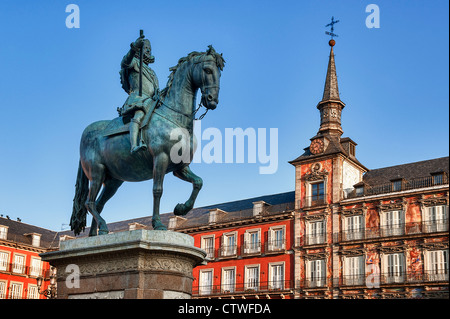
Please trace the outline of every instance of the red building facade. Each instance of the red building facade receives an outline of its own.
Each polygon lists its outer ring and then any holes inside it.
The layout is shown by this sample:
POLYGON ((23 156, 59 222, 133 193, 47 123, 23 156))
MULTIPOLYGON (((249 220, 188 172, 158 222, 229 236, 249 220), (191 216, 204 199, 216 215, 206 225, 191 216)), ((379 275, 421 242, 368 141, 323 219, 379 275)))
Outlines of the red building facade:
POLYGON ((48 263, 41 260, 38 254, 48 251, 50 242, 54 238, 56 233, 54 232, 7 218, 0 217, 0 299, 46 299, 38 292, 37 277, 43 277, 44 279, 41 290, 47 290, 49 283, 50 271, 50 267, 48 263))

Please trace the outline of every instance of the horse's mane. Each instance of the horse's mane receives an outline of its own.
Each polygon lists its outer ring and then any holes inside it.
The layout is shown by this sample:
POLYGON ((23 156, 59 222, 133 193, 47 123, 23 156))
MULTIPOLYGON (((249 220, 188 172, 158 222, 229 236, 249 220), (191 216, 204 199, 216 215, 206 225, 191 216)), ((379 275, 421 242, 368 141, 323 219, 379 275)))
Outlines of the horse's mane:
POLYGON ((218 68, 222 71, 225 63, 225 61, 222 55, 216 52, 212 45, 209 45, 207 52, 202 52, 194 51, 190 53, 185 57, 180 58, 176 66, 169 68, 170 73, 168 77, 168 81, 166 87, 160 93, 160 97, 164 99, 168 94, 173 84, 174 76, 176 72, 182 64, 191 60, 196 57, 199 57, 203 55, 210 55, 213 57, 218 68))

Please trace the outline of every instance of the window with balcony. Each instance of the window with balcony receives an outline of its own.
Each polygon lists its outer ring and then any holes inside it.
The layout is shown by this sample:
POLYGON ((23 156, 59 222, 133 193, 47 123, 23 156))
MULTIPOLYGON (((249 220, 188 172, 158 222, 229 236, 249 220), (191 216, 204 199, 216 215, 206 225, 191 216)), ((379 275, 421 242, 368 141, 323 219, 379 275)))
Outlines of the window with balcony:
POLYGON ((306 283, 305 287, 307 288, 326 287, 326 264, 325 259, 318 259, 316 260, 308 260, 306 264, 306 283))
POLYGON ((273 226, 275 227, 271 227, 268 231, 268 242, 267 249, 268 247, 268 252, 272 252, 281 251, 285 249, 285 227, 283 226, 273 226))
POLYGON ((255 230, 247 230, 244 235, 244 253, 247 254, 251 254, 260 253, 261 251, 260 229, 255 230))
POLYGON ((9 253, 0 251, 0 271, 7 271, 8 267, 9 259, 9 253))
POLYGON ((35 285, 28 284, 27 299, 39 299, 38 287, 35 285))
POLYGON ((224 257, 231 256, 235 256, 237 253, 237 234, 238 233, 235 232, 231 233, 223 234, 222 239, 221 256, 224 257))
POLYGON ((235 282, 236 272, 235 267, 231 267, 233 268, 223 268, 222 271, 222 292, 225 293, 233 293, 235 290, 235 282))
POLYGON ((12 271, 15 273, 19 274, 23 274, 25 271, 25 256, 16 254, 15 256, 14 254, 14 261, 12 271))
POLYGON ((278 263, 276 264, 270 264, 269 267, 269 288, 272 289, 276 290, 280 290, 284 289, 284 263, 278 263))
POLYGON ((206 258, 209 259, 213 259, 215 258, 214 253, 214 239, 215 241, 214 235, 210 235, 212 236, 205 236, 201 238, 201 248, 206 251, 207 255, 206 258))
POLYGON ((9 289, 10 291, 10 299, 22 299, 22 290, 23 284, 21 283, 15 282, 11 282, 10 285, 9 289))
POLYGON ((256 291, 259 289, 260 277, 260 269, 259 265, 254 265, 256 266, 246 266, 245 269, 245 290, 248 291, 256 291))
POLYGON ((386 211, 381 214, 381 236, 398 236, 404 234, 404 211, 400 210, 396 210, 394 211, 386 211))
POLYGON ((365 280, 365 259, 363 255, 358 256, 348 256, 344 257, 344 277, 343 279, 344 285, 363 285, 365 280))
POLYGON ((448 283, 449 277, 449 250, 435 250, 433 251, 427 251, 425 255, 426 256, 425 265, 426 275, 428 281, 447 281, 448 283))
POLYGON ((201 270, 199 274, 199 294, 202 295, 207 295, 212 294, 213 288, 213 271, 214 270, 211 269, 207 270, 201 270))
POLYGON ((424 224, 424 232, 435 232, 448 231, 448 205, 439 205, 437 206, 431 206, 425 208, 424 224))
POLYGON ((325 243, 326 237, 326 224, 324 219, 316 221, 309 221, 307 226, 308 230, 306 238, 306 244, 309 245, 321 244, 325 243))
POLYGON ((344 218, 344 225, 343 240, 358 240, 363 239, 364 235, 364 229, 363 216, 361 215, 355 215, 353 216, 349 216, 344 218))
POLYGON ((325 196, 324 189, 324 182, 322 181, 323 182, 312 183, 311 186, 311 204, 312 206, 319 205, 324 203, 325 196))
POLYGON ((30 276, 32 276, 36 277, 40 276, 41 272, 42 264, 41 259, 33 257, 31 259, 30 276))
POLYGON ((0 299, 5 299, 6 297, 7 285, 7 281, 1 280, 0 281, 0 299))
POLYGON ((403 283, 405 279, 405 259, 403 253, 393 253, 391 254, 384 255, 383 261, 384 267, 383 274, 384 272, 384 283, 390 284, 395 283, 403 283))

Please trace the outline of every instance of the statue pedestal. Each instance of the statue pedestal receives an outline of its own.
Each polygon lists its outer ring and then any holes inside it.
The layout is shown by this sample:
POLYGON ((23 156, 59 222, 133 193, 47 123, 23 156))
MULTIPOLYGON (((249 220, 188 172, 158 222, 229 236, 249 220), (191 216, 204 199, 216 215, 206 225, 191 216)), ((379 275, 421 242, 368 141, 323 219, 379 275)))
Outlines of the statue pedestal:
POLYGON ((161 231, 140 229, 92 237, 69 240, 60 243, 60 250, 41 254, 41 258, 57 268, 57 299, 72 299, 77 298, 92 299, 190 299, 192 294, 192 268, 204 262, 206 252, 194 246, 194 238, 188 235, 170 231, 161 231))

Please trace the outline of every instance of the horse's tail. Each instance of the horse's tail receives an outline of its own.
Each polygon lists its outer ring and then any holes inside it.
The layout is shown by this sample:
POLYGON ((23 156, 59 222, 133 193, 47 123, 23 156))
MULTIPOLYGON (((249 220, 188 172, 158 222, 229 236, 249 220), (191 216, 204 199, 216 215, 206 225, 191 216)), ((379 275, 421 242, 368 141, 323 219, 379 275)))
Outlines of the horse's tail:
POLYGON ((76 184, 75 187, 76 188, 73 202, 73 209, 71 218, 70 222, 71 230, 77 235, 81 233, 85 229, 86 223, 87 208, 85 207, 85 203, 88 196, 89 190, 89 181, 87 177, 84 172, 80 161, 79 165, 76 184))

